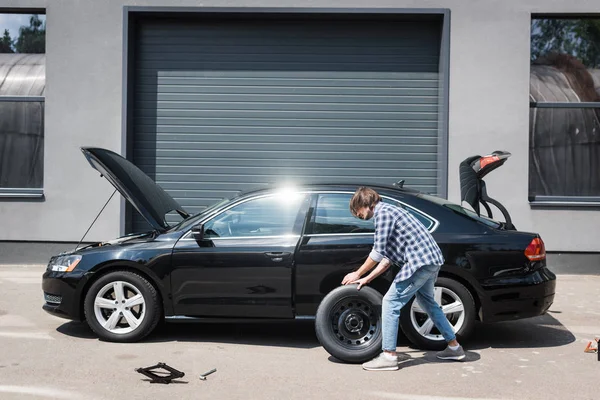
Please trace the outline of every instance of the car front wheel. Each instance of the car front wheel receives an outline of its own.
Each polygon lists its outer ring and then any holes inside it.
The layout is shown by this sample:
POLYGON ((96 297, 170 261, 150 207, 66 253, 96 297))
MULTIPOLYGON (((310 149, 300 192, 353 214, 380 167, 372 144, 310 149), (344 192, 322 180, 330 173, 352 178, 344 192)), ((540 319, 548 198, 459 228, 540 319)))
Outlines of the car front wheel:
POLYGON ((114 342, 130 342, 139 341, 152 332, 159 322, 161 314, 159 296, 153 285, 145 278, 135 273, 128 271, 115 271, 102 276, 92 284, 85 297, 84 308, 86 320, 91 329, 103 340, 114 342))
MULTIPOLYGON (((434 290, 434 297, 437 303, 441 305, 442 310, 459 340, 465 338, 472 332, 475 322, 475 304, 472 295, 464 285, 454 280, 440 277, 436 282, 434 290)), ((441 333, 435 326, 416 299, 414 298, 401 310, 400 323, 403 332, 410 341, 419 348, 439 350, 445 348, 446 342, 441 333)))
POLYGON ((382 337, 381 316, 381 307, 382 295, 374 289, 369 287, 362 287, 359 292, 356 285, 348 285, 339 287, 330 292, 322 301, 316 313, 315 328, 317 337, 320 343, 329 354, 342 361, 352 363, 360 363, 374 358, 381 350, 382 337))

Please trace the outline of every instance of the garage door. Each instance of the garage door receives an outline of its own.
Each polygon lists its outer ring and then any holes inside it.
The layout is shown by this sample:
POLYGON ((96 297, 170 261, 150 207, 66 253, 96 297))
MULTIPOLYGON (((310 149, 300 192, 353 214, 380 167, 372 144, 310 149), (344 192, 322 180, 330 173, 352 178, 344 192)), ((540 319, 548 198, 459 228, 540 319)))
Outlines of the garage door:
MULTIPOLYGON (((438 168, 438 79, 441 25, 437 20, 360 20, 279 18, 275 19, 213 19, 203 20, 148 20, 141 23, 136 31, 133 136, 129 144, 134 163, 153 178, 192 214, 219 200, 261 185, 280 181, 377 182, 390 184, 404 178, 406 185, 435 194, 440 178, 438 168)), ((140 230, 145 225, 138 215, 134 215, 132 230, 140 230)))

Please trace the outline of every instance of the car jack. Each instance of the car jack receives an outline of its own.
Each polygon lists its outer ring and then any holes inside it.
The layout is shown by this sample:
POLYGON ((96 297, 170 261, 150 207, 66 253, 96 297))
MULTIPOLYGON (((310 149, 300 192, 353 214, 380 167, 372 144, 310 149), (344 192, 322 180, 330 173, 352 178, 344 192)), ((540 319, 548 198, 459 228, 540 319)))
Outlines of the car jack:
POLYGON ((600 338, 596 337, 593 341, 588 342, 588 343, 584 351, 586 353, 597 353, 598 355, 598 361, 600 361, 600 338), (596 344, 593 343, 595 342, 596 344))
POLYGON ((153 366, 142 368, 137 368, 135 371, 144 375, 151 379, 150 383, 158 383, 169 384, 174 379, 180 378, 184 376, 184 373, 173 368, 164 363, 159 362, 159 363, 153 366), (168 375, 164 375, 167 373, 164 371, 159 371, 161 368, 169 373, 168 375))

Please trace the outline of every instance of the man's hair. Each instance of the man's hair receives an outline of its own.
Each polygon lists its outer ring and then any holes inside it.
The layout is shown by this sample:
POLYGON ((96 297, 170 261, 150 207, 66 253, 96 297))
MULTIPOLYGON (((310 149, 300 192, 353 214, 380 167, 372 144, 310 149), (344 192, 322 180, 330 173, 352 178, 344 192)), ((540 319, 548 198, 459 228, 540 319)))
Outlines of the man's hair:
POLYGON ((365 207, 369 207, 374 206, 382 200, 378 193, 374 190, 370 188, 366 187, 359 187, 353 196, 350 202, 350 210, 352 214, 356 216, 359 209, 365 207))

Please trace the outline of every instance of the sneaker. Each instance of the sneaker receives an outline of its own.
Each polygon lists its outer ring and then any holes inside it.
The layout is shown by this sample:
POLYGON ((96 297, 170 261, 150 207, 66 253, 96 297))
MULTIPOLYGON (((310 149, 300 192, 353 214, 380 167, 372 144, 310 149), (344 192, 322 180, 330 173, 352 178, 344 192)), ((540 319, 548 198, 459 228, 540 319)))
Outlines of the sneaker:
POLYGON ((398 359, 399 358, 395 357, 391 359, 382 352, 379 356, 368 362, 362 364, 363 369, 371 371, 389 371, 398 370, 398 359))
POLYGON ((461 360, 465 358, 465 353, 462 347, 463 346, 459 346, 458 349, 454 350, 450 349, 450 347, 446 347, 446 349, 442 351, 437 353, 437 358, 445 360, 461 360))

